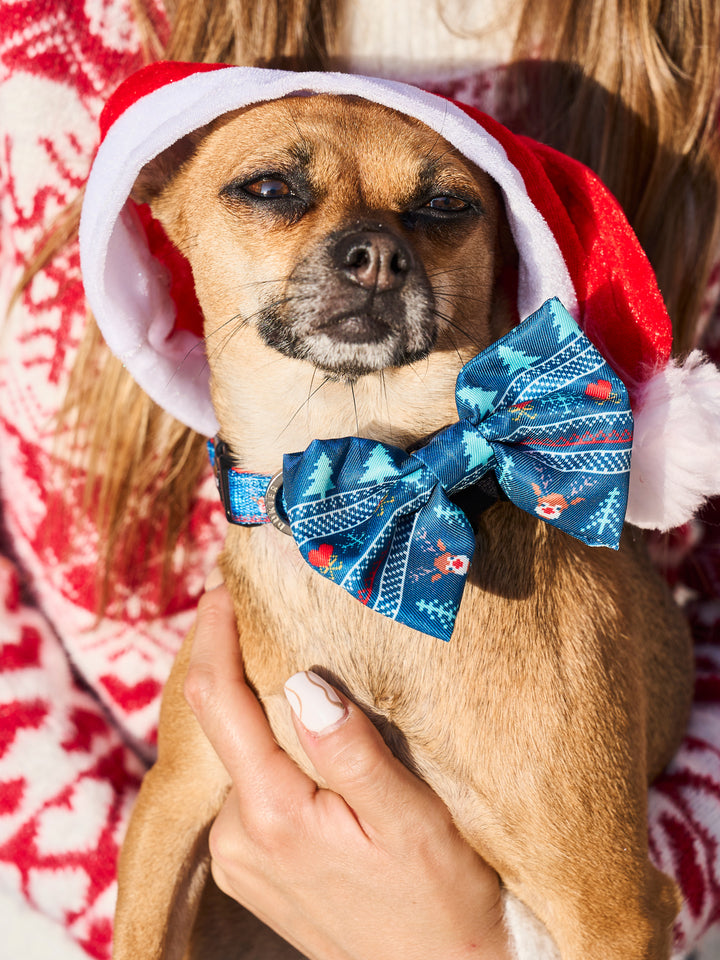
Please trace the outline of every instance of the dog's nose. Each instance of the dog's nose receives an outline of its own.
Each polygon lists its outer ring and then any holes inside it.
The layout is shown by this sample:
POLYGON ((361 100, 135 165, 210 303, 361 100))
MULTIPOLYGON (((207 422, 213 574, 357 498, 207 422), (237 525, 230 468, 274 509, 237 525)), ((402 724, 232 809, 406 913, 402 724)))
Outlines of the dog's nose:
POLYGON ((338 243, 335 250, 335 263, 348 279, 362 287, 379 292, 388 291, 402 287, 413 266, 413 258, 410 250, 400 237, 388 232, 361 231, 342 238, 338 243))

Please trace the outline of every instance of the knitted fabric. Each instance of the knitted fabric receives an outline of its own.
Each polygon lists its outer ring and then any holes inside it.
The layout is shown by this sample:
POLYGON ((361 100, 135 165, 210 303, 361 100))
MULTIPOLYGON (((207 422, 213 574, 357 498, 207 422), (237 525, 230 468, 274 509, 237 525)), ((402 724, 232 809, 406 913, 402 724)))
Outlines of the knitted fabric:
MULTIPOLYGON (((117 851, 141 773, 153 754, 160 691, 179 643, 192 621, 197 598, 222 542, 226 525, 209 470, 198 495, 190 525, 192 535, 181 543, 174 558, 175 590, 164 613, 158 615, 159 562, 142 583, 117 582, 107 617, 95 623, 97 534, 80 507, 82 475, 65 476, 53 460, 54 418, 62 402, 86 316, 75 244, 69 246, 38 274, 3 327, 0 361, 0 494, 4 527, 0 592, 0 888, 54 919, 94 958, 109 958, 117 851)), ((96 142, 97 120, 103 103, 120 80, 140 65, 140 52, 125 0, 20 0, 3 6, 0 27, 0 307, 3 313, 23 264, 49 220, 82 186, 96 142)), ((687 740, 669 771, 651 792, 650 844, 655 861, 680 881, 686 901, 676 929, 678 949, 693 944, 720 912, 720 509, 712 504, 703 516, 659 545, 658 552, 690 618, 698 643, 697 699, 687 740)), ((494 112, 494 73, 487 72, 447 83, 439 92, 494 112)), ((720 331, 720 316, 715 315, 710 332, 720 331)), ((719 342, 704 344, 720 356, 719 342)))

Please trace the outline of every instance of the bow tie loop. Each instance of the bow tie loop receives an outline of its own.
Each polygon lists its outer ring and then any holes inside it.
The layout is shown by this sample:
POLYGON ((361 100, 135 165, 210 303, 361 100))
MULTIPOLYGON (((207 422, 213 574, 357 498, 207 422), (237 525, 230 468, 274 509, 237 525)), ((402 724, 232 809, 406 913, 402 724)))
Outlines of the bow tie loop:
POLYGON ((397 448, 356 437, 339 440, 314 441, 305 453, 285 456, 283 472, 283 494, 287 514, 296 543, 305 560, 319 573, 333 581, 365 605, 415 629, 449 639, 474 549, 474 535, 466 515, 449 499, 438 479, 419 457, 397 448), (433 584, 432 596, 424 589, 424 581, 433 584))

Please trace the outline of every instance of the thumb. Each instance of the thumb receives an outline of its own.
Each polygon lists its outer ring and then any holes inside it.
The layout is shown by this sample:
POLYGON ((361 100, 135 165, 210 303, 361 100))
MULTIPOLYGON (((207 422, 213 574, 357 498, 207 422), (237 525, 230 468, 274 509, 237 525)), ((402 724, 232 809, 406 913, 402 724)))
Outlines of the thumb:
POLYGON ((285 694, 294 712, 296 730, 302 747, 317 772, 324 780, 330 790, 340 795, 352 809, 362 825, 380 833, 396 824, 399 813, 409 805, 418 808, 418 800, 428 801, 432 795, 429 788, 396 759, 373 724, 363 712, 317 674, 308 671, 295 674, 285 683, 285 694))

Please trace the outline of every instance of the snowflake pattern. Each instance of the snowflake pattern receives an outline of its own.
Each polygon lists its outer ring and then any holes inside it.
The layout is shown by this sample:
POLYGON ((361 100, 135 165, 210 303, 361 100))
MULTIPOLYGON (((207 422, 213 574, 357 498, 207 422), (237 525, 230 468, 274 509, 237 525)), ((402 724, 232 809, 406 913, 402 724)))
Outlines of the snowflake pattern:
MULTIPOLYGON (((4 716, 0 752, 0 860, 4 889, 65 927, 92 959, 109 960, 111 943, 115 860, 140 777, 153 752, 160 692, 174 653, 193 618, 196 599, 224 536, 225 522, 208 470, 190 523, 196 538, 178 547, 177 590, 164 617, 154 615, 154 584, 119 583, 112 613, 102 624, 94 623, 96 534, 81 513, 79 476, 64 490, 55 473, 53 419, 62 402, 86 316, 76 247, 71 245, 37 276, 4 327, 12 351, 0 361, 0 480, 5 523, 31 594, 45 598, 42 614, 24 602, 13 565, 0 557, 0 605, 3 633, 0 643, 0 710, 4 716)), ((73 0, 56 6, 37 0, 17 0, 7 5, 0 46, 0 216, 3 256, 0 286, 5 301, 49 219, 72 198, 82 181, 94 148, 95 122, 106 96, 140 63, 138 38, 129 21, 126 0, 73 0)), ((687 950, 720 914, 720 863, 717 858, 720 788, 716 729, 720 710, 720 503, 714 502, 695 522, 653 542, 656 561, 676 588, 697 639, 697 706, 692 721, 692 734, 650 794, 650 845, 653 861, 680 881, 686 900, 674 932, 677 951, 687 950)), ((502 69, 426 84, 429 89, 522 122, 524 101, 502 69)), ((717 311, 720 267, 716 267, 707 296, 706 345, 716 363, 720 358, 720 315, 717 311)), ((4 928, 11 936, 13 917, 7 915, 4 928)), ((440 606, 422 615, 443 617, 440 606)))
POLYGON ((617 487, 613 487, 597 509, 588 518, 582 529, 587 532, 591 532, 600 537, 605 536, 607 529, 620 531, 624 518, 624 509, 620 492, 617 487))

